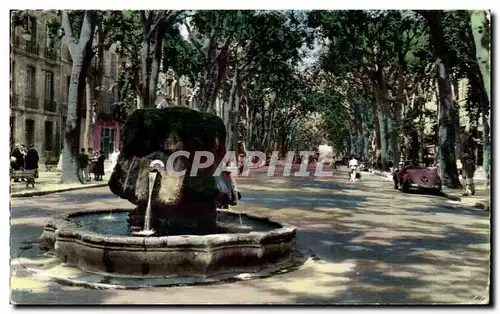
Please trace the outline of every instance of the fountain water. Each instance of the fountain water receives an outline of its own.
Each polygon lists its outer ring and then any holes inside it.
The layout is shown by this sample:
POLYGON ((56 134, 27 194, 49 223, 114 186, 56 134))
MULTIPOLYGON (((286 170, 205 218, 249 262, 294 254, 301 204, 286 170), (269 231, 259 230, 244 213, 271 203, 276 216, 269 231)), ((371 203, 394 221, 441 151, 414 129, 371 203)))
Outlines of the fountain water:
MULTIPOLYGON (((217 209, 218 206, 236 205, 241 196, 237 191, 231 176, 214 177, 215 169, 209 168, 195 176, 174 177, 167 174, 165 170, 166 162, 173 152, 180 150, 191 152, 212 149, 217 162, 221 162, 226 152, 225 146, 211 143, 225 143, 226 132, 223 121, 218 117, 183 108, 137 110, 129 119, 124 129, 124 145, 109 183, 112 192, 136 205, 135 209, 82 210, 48 220, 40 239, 40 247, 53 251, 67 265, 74 266, 91 273, 115 277, 127 277, 154 278, 167 276, 212 277, 228 276, 244 273, 257 273, 268 269, 281 270, 295 263, 294 259, 296 232, 293 227, 250 215, 217 209), (114 220, 103 218, 113 213, 114 220)), ((190 168, 192 160, 182 161, 184 169, 190 168)))
POLYGON ((145 217, 144 231, 149 231, 151 230, 150 226, 151 214, 151 198, 156 178, 156 172, 150 172, 149 175, 149 193, 147 207, 145 217))
POLYGON ((152 236, 155 232, 151 227, 151 209, 152 195, 157 175, 159 168, 164 168, 164 163, 159 160, 153 160, 150 165, 149 179, 148 190, 148 200, 144 220, 144 230, 132 232, 132 235, 143 236, 152 236))

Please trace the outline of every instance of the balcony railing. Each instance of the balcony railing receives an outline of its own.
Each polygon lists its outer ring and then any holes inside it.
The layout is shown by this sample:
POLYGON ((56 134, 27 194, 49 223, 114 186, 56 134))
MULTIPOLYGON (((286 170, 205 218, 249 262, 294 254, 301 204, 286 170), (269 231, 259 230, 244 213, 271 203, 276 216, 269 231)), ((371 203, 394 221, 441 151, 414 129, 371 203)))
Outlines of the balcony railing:
POLYGON ((15 37, 14 40, 14 47, 21 49, 21 38, 19 37, 15 37))
POLYGON ((32 54, 38 55, 39 53, 39 45, 35 43, 37 42, 31 41, 26 41, 25 47, 25 51, 32 54))
POLYGON ((56 50, 52 48, 46 47, 44 51, 44 55, 46 59, 53 61, 57 61, 58 55, 57 51, 56 50))
POLYGON ((28 53, 36 55, 39 55, 39 46, 35 41, 31 40, 32 41, 27 41, 19 37, 15 37, 14 40, 14 46, 28 53))
POLYGON ((38 98, 34 97, 28 97, 30 96, 26 97, 25 98, 25 108, 34 109, 38 109, 38 98))
POLYGON ((11 107, 18 107, 19 105, 19 94, 13 93, 11 96, 11 107))
POLYGON ((44 105, 44 111, 55 112, 56 112, 56 103, 53 101, 49 100, 45 100, 44 105))

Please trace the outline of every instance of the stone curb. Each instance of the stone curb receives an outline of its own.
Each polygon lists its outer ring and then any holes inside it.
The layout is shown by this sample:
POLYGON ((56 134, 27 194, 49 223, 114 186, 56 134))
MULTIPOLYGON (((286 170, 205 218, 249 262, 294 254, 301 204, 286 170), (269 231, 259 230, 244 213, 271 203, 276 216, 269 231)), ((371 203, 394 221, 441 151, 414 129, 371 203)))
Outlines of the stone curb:
POLYGON ((71 187, 67 188, 61 188, 42 191, 27 191, 11 193, 11 197, 13 198, 24 197, 39 196, 56 193, 84 189, 90 188, 103 187, 108 185, 107 181, 106 183, 88 184, 83 184, 80 186, 71 187))
MULTIPOLYGON (((481 209, 486 211, 490 210, 490 206, 486 203, 482 202, 475 202, 473 205, 462 202, 462 198, 458 196, 453 195, 448 192, 445 192, 446 188, 444 188, 442 192, 442 195, 451 200, 461 202, 462 204, 466 206, 470 206, 474 208, 481 209)), ((376 170, 371 170, 370 172, 377 175, 391 179, 392 179, 392 177, 390 173, 378 171, 376 170)))

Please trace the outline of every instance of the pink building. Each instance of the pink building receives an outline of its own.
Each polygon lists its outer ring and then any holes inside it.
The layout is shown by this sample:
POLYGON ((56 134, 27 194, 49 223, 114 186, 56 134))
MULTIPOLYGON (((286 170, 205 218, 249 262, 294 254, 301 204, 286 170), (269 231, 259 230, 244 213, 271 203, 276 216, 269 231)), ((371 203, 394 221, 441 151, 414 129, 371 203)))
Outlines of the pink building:
POLYGON ((118 121, 105 120, 99 119, 94 127, 93 134, 93 150, 103 150, 107 159, 109 158, 109 154, 113 153, 114 150, 120 148, 120 133, 121 127, 118 121))

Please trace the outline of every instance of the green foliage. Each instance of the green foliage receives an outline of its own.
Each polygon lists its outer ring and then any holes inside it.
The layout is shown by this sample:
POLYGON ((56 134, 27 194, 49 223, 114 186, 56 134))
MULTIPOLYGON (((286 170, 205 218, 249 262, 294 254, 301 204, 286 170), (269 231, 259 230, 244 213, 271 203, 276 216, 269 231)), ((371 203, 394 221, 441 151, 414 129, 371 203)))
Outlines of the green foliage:
POLYGON ((471 65, 476 62, 474 40, 472 34, 470 23, 470 16, 468 11, 460 10, 451 10, 449 11, 444 11, 442 15, 443 31, 444 29, 445 40, 448 44, 448 63, 450 67, 450 74, 456 79, 458 79, 466 77, 471 65))
POLYGON ((163 45, 163 70, 170 68, 178 75, 187 77, 190 81, 192 86, 195 85, 197 77, 202 70, 205 64, 202 55, 193 45, 193 44, 183 38, 178 28, 171 28, 167 33, 163 45))

